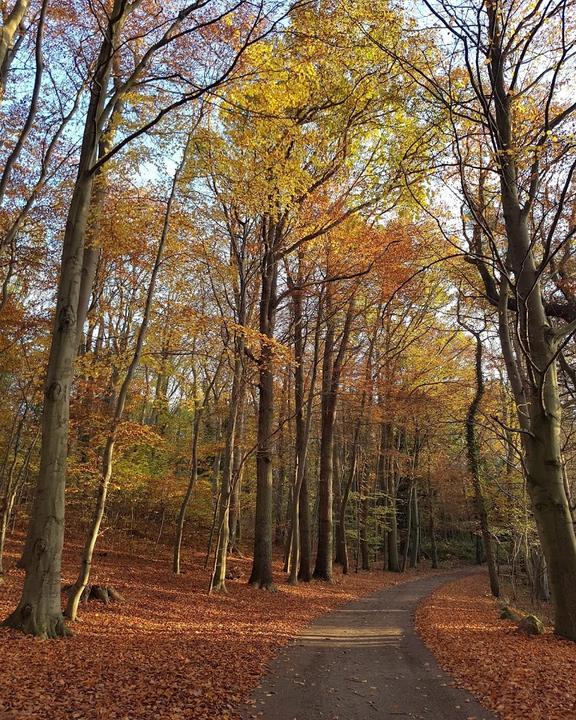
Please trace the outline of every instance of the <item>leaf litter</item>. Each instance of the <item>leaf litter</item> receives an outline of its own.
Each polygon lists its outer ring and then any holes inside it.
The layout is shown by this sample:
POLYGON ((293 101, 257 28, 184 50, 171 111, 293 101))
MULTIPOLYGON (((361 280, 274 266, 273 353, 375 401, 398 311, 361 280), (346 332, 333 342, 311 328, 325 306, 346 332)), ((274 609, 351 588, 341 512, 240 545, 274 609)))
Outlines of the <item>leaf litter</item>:
MULTIPOLYGON (((227 582, 228 593, 207 596, 209 573, 204 569, 200 553, 187 560, 185 573, 176 577, 170 571, 170 550, 159 548, 154 559, 141 552, 135 555, 101 548, 93 573, 93 581, 114 586, 126 600, 106 607, 95 601, 81 607, 79 621, 71 625, 74 637, 60 640, 42 640, 24 636, 13 630, 0 627, 0 720, 60 720, 65 717, 77 720, 174 720, 233 719, 236 706, 247 701, 274 654, 312 620, 334 608, 379 589, 422 576, 422 572, 399 575, 380 572, 339 575, 332 584, 314 582, 293 587, 286 584, 279 563, 275 568, 278 584, 276 593, 256 590, 245 584, 250 570, 250 560, 235 558, 230 562, 242 572, 242 579, 227 582)), ((6 617, 16 604, 24 575, 14 567, 18 548, 11 542, 7 554, 8 565, 12 565, 0 590, 0 618, 6 617)), ((78 560, 79 542, 75 547, 69 542, 64 559, 62 583, 73 582, 78 560)))
POLYGON ((416 616, 417 630, 444 670, 452 676, 458 685, 473 693, 483 705, 504 720, 576 720, 576 643, 557 637, 549 627, 544 635, 528 636, 518 632, 516 622, 499 618, 499 607, 489 593, 487 575, 475 574, 443 586, 420 604, 416 616))

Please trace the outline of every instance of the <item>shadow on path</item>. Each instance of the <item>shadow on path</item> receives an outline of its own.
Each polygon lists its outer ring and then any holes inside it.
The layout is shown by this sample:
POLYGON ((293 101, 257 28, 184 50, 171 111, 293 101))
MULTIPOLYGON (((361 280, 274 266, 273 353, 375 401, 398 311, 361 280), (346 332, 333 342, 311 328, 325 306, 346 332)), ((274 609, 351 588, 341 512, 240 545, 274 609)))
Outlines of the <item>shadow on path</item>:
POLYGON ((239 711, 243 719, 282 720, 405 720, 495 720, 494 716, 484 709, 467 692, 451 687, 451 678, 443 673, 414 630, 413 615, 419 601, 446 583, 463 576, 462 571, 425 578, 386 589, 348 605, 320 618, 308 627, 287 647, 280 652, 253 696, 254 704, 242 706, 239 711))

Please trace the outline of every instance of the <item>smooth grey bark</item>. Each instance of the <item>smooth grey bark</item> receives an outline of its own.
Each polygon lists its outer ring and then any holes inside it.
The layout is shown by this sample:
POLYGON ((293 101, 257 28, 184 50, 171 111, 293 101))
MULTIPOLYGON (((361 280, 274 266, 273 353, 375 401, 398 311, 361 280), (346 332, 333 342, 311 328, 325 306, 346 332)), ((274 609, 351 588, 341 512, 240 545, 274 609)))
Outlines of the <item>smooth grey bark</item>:
MULTIPOLYGON (((291 503, 290 498, 285 503, 286 467, 285 455, 286 451, 286 444, 285 440, 286 430, 284 419, 289 417, 290 378, 287 387, 283 388, 280 406, 279 428, 277 432, 276 451, 275 455, 277 459, 275 471, 274 494, 274 543, 278 546, 290 545, 290 534, 287 529, 286 514, 291 503)), ((286 560, 290 557, 288 551, 286 560)))
POLYGON ((366 461, 364 457, 362 464, 364 469, 359 473, 358 491, 359 495, 358 508, 358 539, 360 562, 361 570, 370 571, 372 566, 370 554, 370 548, 368 536, 369 524, 369 498, 366 494, 366 485, 365 481, 367 473, 366 461))
MULTIPOLYGON (((553 302, 544 302, 545 271, 553 254, 552 243, 576 166, 571 165, 558 199, 558 209, 545 236, 543 257, 537 257, 535 248, 541 248, 541 228, 537 218, 535 232, 532 212, 548 170, 544 169, 542 154, 551 131, 569 122, 576 111, 574 103, 559 111, 554 109, 558 102, 556 79, 566 57, 560 49, 550 70, 539 75, 532 92, 545 91, 544 119, 533 129, 534 155, 529 165, 521 166, 524 138, 517 135, 513 104, 522 88, 519 78, 530 75, 524 64, 537 41, 540 28, 547 26, 548 16, 538 8, 516 20, 516 39, 510 36, 510 26, 503 24, 499 5, 487 3, 480 7, 473 46, 477 55, 466 65, 471 87, 477 97, 478 127, 489 128, 490 148, 499 180, 498 200, 502 209, 506 249, 492 258, 500 276, 500 293, 498 299, 497 282, 476 246, 471 249, 470 260, 478 269, 485 286, 487 299, 499 306, 499 334, 510 382, 514 392, 523 450, 523 458, 528 492, 548 570, 555 615, 555 629, 558 634, 576 641, 576 536, 564 485, 561 446, 561 410, 556 363, 564 344, 576 330, 573 313, 564 326, 553 327, 551 316, 565 319, 553 302), (514 339, 511 343, 509 310, 515 312, 514 339)), ((455 5, 440 12, 425 0, 459 43, 468 42, 460 32, 462 22, 455 5)), ((462 166, 463 186, 469 208, 485 232, 492 232, 493 223, 484 214, 485 208, 471 197, 462 166)), ((561 3, 559 9, 562 19, 567 8, 561 3)))
POLYGON ((306 469, 303 474, 300 490, 299 503, 299 512, 300 558, 298 568, 298 580, 304 582, 310 582, 312 579, 312 539, 311 518, 310 503, 308 487, 308 477, 306 469))
POLYGON ((410 553, 410 568, 417 568, 420 550, 420 535, 421 531, 420 526, 420 511, 418 497, 418 484, 415 482, 412 497, 412 509, 411 516, 413 521, 412 524, 412 529, 410 553))
POLYGON ((236 553, 240 556, 241 522, 241 491, 245 464, 243 456, 243 446, 245 430, 245 400, 246 392, 244 391, 242 395, 238 410, 236 438, 234 445, 233 464, 233 476, 234 480, 230 501, 228 554, 236 553))
POLYGON ((318 545, 313 577, 325 581, 332 581, 333 569, 333 462, 334 431, 338 394, 342 369, 350 335, 355 305, 354 294, 348 303, 347 311, 338 349, 336 350, 336 335, 335 311, 331 295, 332 291, 329 284, 326 293, 325 311, 326 315, 326 329, 322 370, 321 432, 320 449, 320 469, 318 499, 318 545))
MULTIPOLYGON (((246 349, 245 335, 242 331, 233 333, 233 365, 232 386, 226 421, 217 533, 217 543, 212 574, 208 591, 226 591, 226 571, 228 554, 237 546, 240 503, 240 491, 245 460, 242 445, 244 430, 244 409, 246 400, 247 384, 246 369, 244 364, 246 349)), ((222 201, 224 214, 230 239, 230 261, 235 270, 234 295, 235 320, 239 328, 245 328, 249 322, 250 310, 249 286, 251 274, 248 259, 248 248, 250 235, 247 223, 240 220, 234 208, 230 208, 222 201)), ((218 193, 216 183, 213 188, 218 193)))
POLYGON ((473 482, 475 511, 480 527, 483 545, 488 568, 491 592, 494 597, 500 597, 499 583, 488 516, 480 474, 480 454, 478 445, 476 428, 478 412, 485 392, 485 388, 482 365, 483 360, 482 339, 480 333, 475 332, 475 374, 476 386, 474 396, 470 404, 466 418, 466 437, 468 469, 473 482))
POLYGON ((16 610, 4 621, 7 625, 20 629, 25 633, 52 638, 69 634, 62 613, 60 593, 60 575, 64 528, 64 499, 67 457, 70 395, 77 347, 77 311, 87 220, 93 181, 92 169, 100 137, 98 126, 105 102, 111 69, 114 37, 123 23, 123 2, 116 0, 102 43, 90 92, 90 100, 86 114, 78 170, 65 228, 57 300, 45 386, 40 463, 36 493, 29 525, 25 551, 26 573, 22 594, 16 610))
MULTIPOLYGON (((346 530, 346 512, 352 486, 357 477, 358 457, 360 450, 361 431, 367 403, 371 394, 373 357, 380 324, 380 312, 377 316, 378 319, 371 334, 366 359, 364 374, 364 380, 357 420, 356 420, 351 450, 351 462, 346 483, 338 509, 336 560, 343 567, 343 574, 347 574, 349 569, 349 563, 346 530)), ((365 542, 366 538, 359 534, 358 540, 362 554, 363 570, 369 563, 365 542)), ((367 506, 362 508, 363 521, 368 519, 364 516, 367 510, 367 506)), ((361 522, 361 527, 365 530, 365 523, 361 522)), ((363 502, 361 496, 359 502, 361 507, 363 502)), ((360 479, 359 488, 363 485, 360 479)))
POLYGON ((346 513, 351 490, 357 475, 360 429, 361 420, 359 416, 356 422, 351 450, 350 449, 351 459, 350 467, 338 509, 338 517, 336 541, 337 541, 336 554, 336 561, 342 565, 342 570, 343 574, 347 574, 349 570, 348 546, 346 532, 346 513))
MULTIPOLYGON (((93 289, 101 253, 99 239, 102 223, 102 217, 107 189, 106 167, 102 166, 94 174, 90 207, 87 223, 86 239, 78 304, 78 315, 77 319, 79 351, 88 352, 87 342, 83 339, 83 329, 90 306, 90 299, 93 289)), ((102 158, 112 149, 118 125, 121 119, 124 104, 123 100, 119 98, 113 110, 106 128, 99 141, 98 157, 102 158)), ((119 56, 116 49, 113 59, 113 66, 118 63, 119 56)))
POLYGON ((325 309, 327 315, 322 365, 320 462, 318 493, 318 540, 316 560, 313 574, 314 578, 328 581, 332 580, 333 544, 333 439, 336 404, 336 398, 331 392, 331 384, 334 360, 335 324, 331 299, 331 288, 327 289, 325 309))
POLYGON ((406 502, 406 510, 407 524, 405 540, 403 545, 402 554, 402 558, 401 569, 403 573, 406 570, 408 562, 409 550, 411 544, 412 536, 413 512, 413 494, 415 489, 413 480, 411 480, 409 486, 408 494, 406 502))
MULTIPOLYGON (((386 423, 381 421, 379 424, 376 467, 376 486, 381 498, 380 503, 384 508, 384 520, 381 528, 382 538, 383 570, 388 570, 388 549, 389 537, 388 524, 389 500, 387 490, 387 481, 386 477, 387 465, 386 446, 387 448, 387 434, 386 423)), ((383 404, 381 396, 378 399, 378 407, 381 408, 383 404)))
POLYGON ((298 580, 310 581, 310 557, 309 512, 306 482, 306 466, 312 416, 312 407, 317 374, 320 332, 319 322, 316 327, 311 377, 307 400, 305 394, 304 362, 305 344, 303 309, 303 293, 301 287, 303 280, 301 269, 303 258, 300 252, 298 274, 295 284, 289 276, 289 285, 291 293, 293 320, 293 341, 295 365, 294 370, 295 438, 294 478, 291 502, 291 530, 289 583, 296 584, 298 580))
POLYGON ((429 525, 429 532, 431 547, 431 565, 432 569, 437 569, 439 565, 437 542, 436 534, 435 515, 434 490, 433 491, 430 475, 430 468, 428 474, 428 483, 427 487, 428 495, 429 525))
MULTIPOLYGON (((388 460, 388 472, 386 473, 387 487, 387 497, 389 501, 389 515, 388 520, 390 528, 388 535, 388 569, 393 572, 400 572, 400 563, 398 541, 398 525, 397 502, 398 485, 397 470, 390 458, 388 460)), ((390 440, 394 443, 393 431, 390 429, 390 440)), ((401 433, 398 434, 397 442, 401 443, 401 433)))
POLYGON ((16 0, 11 10, 4 16, 2 26, 0 30, 0 100, 2 99, 5 89, 8 75, 13 56, 16 36, 24 21, 29 5, 29 0, 16 0))
POLYGON ((273 449, 272 439, 274 412, 274 371, 273 366, 274 354, 272 343, 274 337, 277 303, 278 260, 277 253, 283 234, 283 222, 272 221, 269 217, 264 217, 262 226, 263 252, 261 271, 261 291, 259 315, 259 330, 263 339, 260 345, 259 372, 259 390, 256 469, 257 487, 254 538, 254 555, 249 584, 257 588, 272 589, 274 585, 272 563, 272 535, 273 467, 272 463, 273 449))
POLYGON ((244 338, 242 334, 238 334, 235 339, 235 352, 233 378, 225 435, 225 446, 223 456, 221 486, 217 532, 217 541, 214 565, 210 583, 209 591, 226 591, 226 576, 227 558, 229 547, 230 525, 230 502, 239 479, 240 468, 236 466, 234 462, 237 434, 237 425, 240 411, 244 401, 245 387, 245 381, 243 360, 244 348, 244 338))

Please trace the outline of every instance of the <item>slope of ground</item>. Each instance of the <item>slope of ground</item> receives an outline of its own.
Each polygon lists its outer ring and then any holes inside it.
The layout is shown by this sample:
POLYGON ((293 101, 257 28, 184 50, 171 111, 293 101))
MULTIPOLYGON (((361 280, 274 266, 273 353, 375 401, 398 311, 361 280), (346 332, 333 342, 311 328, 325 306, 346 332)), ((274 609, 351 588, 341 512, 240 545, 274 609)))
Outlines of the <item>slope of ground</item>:
POLYGON ((530 637, 519 633, 515 623, 500 619, 498 606, 489 595, 487 579, 482 575, 476 575, 446 585, 420 604, 417 614, 417 626, 419 633, 438 660, 441 667, 452 675, 459 685, 473 692, 485 706, 497 713, 502 720, 574 720, 576 716, 576 643, 558 638, 549 631, 538 637, 530 637))
MULTIPOLYGON (((0 720, 60 720, 65 717, 74 719, 139 720, 215 719, 231 717, 233 707, 247 699, 276 649, 290 640, 301 627, 332 608, 381 588, 422 576, 414 572, 401 576, 378 572, 341 577, 332 585, 317 583, 292 588, 284 584, 280 571, 278 591, 273 593, 250 589, 246 584, 250 561, 236 559, 233 564, 243 571, 242 579, 229 583, 229 594, 207 597, 208 574, 198 556, 186 565, 187 573, 176 578, 171 574, 169 555, 164 551, 158 559, 112 552, 98 557, 93 581, 113 585, 125 596, 125 602, 106 607, 96 602, 81 610, 80 621, 73 625, 74 638, 56 641, 37 640, 7 629, 0 628, 0 720)), ((12 567, 0 592, 0 616, 4 618, 16 603, 23 574, 12 567)), ((65 559, 63 581, 71 582, 77 561, 69 555, 65 559)), ((9 567, 15 564, 17 548, 11 547, 6 561, 9 567)))

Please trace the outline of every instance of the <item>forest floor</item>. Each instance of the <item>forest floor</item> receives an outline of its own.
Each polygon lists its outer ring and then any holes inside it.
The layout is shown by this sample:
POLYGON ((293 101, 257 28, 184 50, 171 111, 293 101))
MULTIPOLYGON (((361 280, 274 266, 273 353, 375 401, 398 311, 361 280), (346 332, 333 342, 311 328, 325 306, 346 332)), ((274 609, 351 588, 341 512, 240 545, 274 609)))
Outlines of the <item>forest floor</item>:
POLYGON ((554 621, 554 612, 552 602, 545 602, 536 600, 530 590, 528 583, 519 580, 512 585, 508 578, 499 576, 501 597, 510 599, 509 605, 527 614, 535 614, 545 624, 553 627, 554 621))
MULTIPOLYGON (((277 649, 291 640, 304 626, 333 608, 381 589, 422 577, 431 571, 409 572, 401 576, 377 571, 337 577, 333 584, 315 583, 287 586, 277 566, 278 590, 272 593, 251 589, 245 584, 251 567, 249 559, 234 559, 231 564, 243 573, 238 580, 228 582, 228 594, 207 596, 208 575, 200 555, 184 557, 185 573, 177 577, 171 573, 169 550, 158 546, 154 559, 142 551, 138 554, 107 550, 103 542, 95 562, 93 581, 114 586, 126 600, 106 607, 96 601, 82 607, 79 621, 73 625, 73 638, 55 641, 33 639, 0 627, 0 720, 97 720, 141 720, 222 719, 234 717, 232 709, 247 700, 277 649)), ((4 617, 15 607, 24 574, 14 567, 22 543, 8 544, 6 560, 6 583, 0 587, 0 617, 4 617)), ((81 546, 68 543, 63 566, 63 583, 73 581, 81 546)))
POLYGON ((418 631, 434 654, 442 668, 455 678, 458 685, 469 690, 488 708, 493 711, 503 720, 574 720, 576 716, 576 644, 555 636, 549 627, 544 635, 532 637, 521 634, 514 622, 500 619, 499 607, 490 594, 486 575, 474 575, 445 585, 421 603, 416 618, 418 631))

